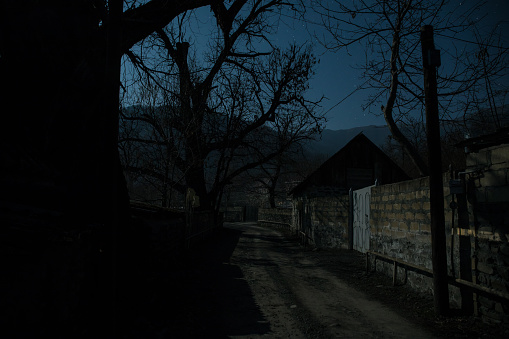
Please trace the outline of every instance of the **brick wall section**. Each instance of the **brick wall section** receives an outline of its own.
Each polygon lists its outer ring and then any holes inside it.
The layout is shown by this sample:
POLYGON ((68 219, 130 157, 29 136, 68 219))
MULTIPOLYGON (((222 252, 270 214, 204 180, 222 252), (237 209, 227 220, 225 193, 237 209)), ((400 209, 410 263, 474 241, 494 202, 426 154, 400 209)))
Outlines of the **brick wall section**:
MULTIPOLYGON (((431 242, 429 188, 429 177, 380 186, 373 187, 371 193, 370 229, 371 233, 370 244, 370 251, 381 253, 400 260, 432 270, 432 251, 431 242)), ((431 293, 433 289, 433 279, 424 275, 399 268, 397 278, 400 283, 405 281, 416 290, 427 293, 431 293)), ((449 205, 451 200, 448 184, 450 174, 446 173, 444 177, 444 206, 446 226, 446 235, 448 270, 451 275, 450 253, 451 249, 451 228, 452 210, 449 205)), ((393 265, 378 260, 374 267, 378 270, 392 276, 393 265)), ((451 304, 460 305, 459 289, 450 286, 451 304)), ((454 265, 455 275, 458 276, 458 270, 457 255, 454 255, 454 265)), ((454 254, 458 252, 458 242, 455 238, 453 242, 454 254)))
POLYGON ((272 208, 260 208, 258 212, 258 224, 264 226, 278 228, 292 229, 292 209, 272 208))
MULTIPOLYGON (((476 153, 470 153, 467 157, 467 171, 474 172, 466 174, 466 179, 474 189, 469 192, 469 213, 477 231, 474 245, 475 249, 472 265, 474 269, 473 278, 476 283, 509 294, 509 146, 508 144, 483 149, 476 153)), ((509 306, 479 295, 476 309, 479 315, 486 321, 509 324, 509 306)))

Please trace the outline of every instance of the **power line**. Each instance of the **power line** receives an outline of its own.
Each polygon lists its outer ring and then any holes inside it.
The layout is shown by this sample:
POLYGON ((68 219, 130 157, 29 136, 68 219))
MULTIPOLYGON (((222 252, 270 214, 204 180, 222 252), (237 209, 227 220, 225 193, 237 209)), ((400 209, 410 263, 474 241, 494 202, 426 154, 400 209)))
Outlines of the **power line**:
POLYGON ((368 79, 360 86, 355 89, 345 97, 343 98, 337 103, 324 113, 325 114, 326 114, 339 105, 351 96, 356 92, 360 90, 364 85, 370 81, 370 79, 368 79))
POLYGON ((438 33, 435 32, 435 35, 437 35, 451 39, 460 41, 472 44, 478 45, 482 44, 483 46, 501 49, 502 50, 509 50, 509 47, 504 47, 481 43, 468 40, 460 38, 447 35, 446 34, 438 33))

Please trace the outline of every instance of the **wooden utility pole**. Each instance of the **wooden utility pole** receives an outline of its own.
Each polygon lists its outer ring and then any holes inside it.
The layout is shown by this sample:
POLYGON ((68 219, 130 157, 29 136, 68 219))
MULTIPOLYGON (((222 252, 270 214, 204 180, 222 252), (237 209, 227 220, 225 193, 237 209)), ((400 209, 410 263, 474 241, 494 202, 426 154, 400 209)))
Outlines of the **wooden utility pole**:
POLYGON ((434 304, 437 315, 447 315, 449 311, 449 300, 447 266, 443 187, 440 135, 440 129, 438 111, 437 80, 436 79, 436 67, 440 65, 440 55, 439 51, 435 49, 433 37, 433 28, 429 25, 421 27, 421 40, 423 63, 427 138, 430 191, 430 208, 431 224, 432 246, 432 257, 434 292, 434 304))

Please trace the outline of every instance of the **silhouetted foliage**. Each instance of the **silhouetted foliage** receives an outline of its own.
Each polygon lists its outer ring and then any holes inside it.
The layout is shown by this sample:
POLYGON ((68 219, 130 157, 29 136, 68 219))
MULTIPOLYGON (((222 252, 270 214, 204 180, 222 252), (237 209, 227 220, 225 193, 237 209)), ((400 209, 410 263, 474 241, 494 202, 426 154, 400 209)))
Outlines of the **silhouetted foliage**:
MULTIPOLYGON (((492 114, 497 115, 495 107, 506 104, 507 84, 499 80, 507 76, 507 50, 500 39, 501 33, 495 22, 493 31, 481 31, 480 27, 489 17, 481 18, 484 1, 466 1, 459 4, 447 1, 413 0, 409 1, 393 0, 389 1, 383 0, 356 1, 349 3, 333 0, 315 3, 315 9, 323 18, 324 26, 330 33, 323 44, 331 50, 347 49, 361 43, 365 51, 365 62, 357 67, 363 72, 365 82, 359 88, 371 90, 363 108, 375 114, 383 114, 394 139, 400 144, 422 176, 428 171, 417 145, 412 143, 402 131, 406 125, 411 126, 414 119, 424 120, 423 62, 419 36, 421 27, 432 24, 435 34, 435 43, 442 52, 442 65, 438 70, 438 90, 441 121, 460 122, 458 118, 476 111, 481 112, 486 106, 491 107, 492 114)), ((450 128, 455 125, 448 123, 444 131, 454 133, 450 128)))
POLYGON ((127 89, 138 94, 131 102, 151 107, 147 110, 124 114, 124 120, 145 125, 150 132, 142 137, 126 137, 121 141, 149 145, 160 153, 140 166, 124 163, 130 173, 142 173, 159 179, 162 201, 167 201, 168 187, 184 195, 187 189, 192 189, 200 199, 201 208, 218 207, 225 187, 241 174, 254 169, 280 156, 295 144, 314 137, 321 131, 324 118, 317 110, 320 99, 313 101, 307 99, 305 95, 316 61, 308 46, 292 45, 285 49, 270 45, 268 36, 277 22, 278 12, 290 5, 283 1, 260 1, 254 2, 236 1, 227 8, 221 5, 212 5, 210 15, 215 17, 216 25, 211 27, 212 32, 207 31, 208 46, 187 42, 199 38, 192 20, 183 15, 174 26, 156 32, 147 42, 128 54, 139 87, 127 89))

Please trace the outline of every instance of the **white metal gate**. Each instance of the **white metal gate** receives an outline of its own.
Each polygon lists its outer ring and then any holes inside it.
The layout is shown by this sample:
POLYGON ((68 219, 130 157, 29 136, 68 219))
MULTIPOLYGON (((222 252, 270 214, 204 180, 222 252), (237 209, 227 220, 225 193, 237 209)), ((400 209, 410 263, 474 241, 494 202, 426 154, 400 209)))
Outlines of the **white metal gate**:
POLYGON ((369 227, 370 211, 370 205, 371 189, 372 185, 358 190, 353 191, 352 202, 353 200, 353 248, 358 251, 365 253, 369 250, 370 226, 369 227))

